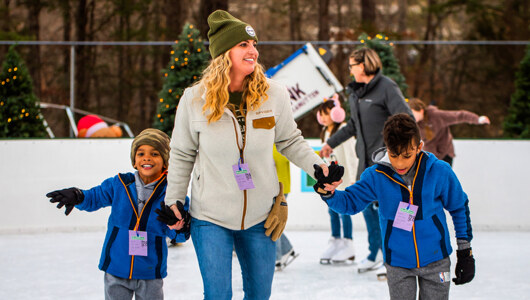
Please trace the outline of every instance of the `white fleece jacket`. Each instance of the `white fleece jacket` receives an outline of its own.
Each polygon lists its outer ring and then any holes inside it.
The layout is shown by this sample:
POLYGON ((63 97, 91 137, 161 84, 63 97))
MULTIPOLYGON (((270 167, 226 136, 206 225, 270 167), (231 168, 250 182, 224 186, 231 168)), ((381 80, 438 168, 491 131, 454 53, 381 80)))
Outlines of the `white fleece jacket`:
POLYGON ((287 90, 283 85, 269 79, 268 100, 262 103, 261 107, 254 111, 248 111, 246 117, 246 142, 244 146, 238 123, 231 111, 227 108, 219 121, 208 124, 206 118, 207 112, 203 113, 202 108, 205 103, 205 90, 201 84, 186 89, 177 109, 174 129, 172 135, 168 174, 168 184, 165 200, 168 206, 180 201, 184 203, 191 175, 193 170, 190 211, 194 218, 207 221, 232 230, 240 230, 249 228, 265 220, 270 212, 274 197, 280 192, 273 157, 273 144, 276 144, 277 150, 295 164, 312 176, 314 173, 313 164, 322 164, 323 162, 303 138, 292 116, 291 103, 287 90), (241 154, 244 163, 248 163, 255 188, 243 191, 239 189, 231 166, 238 163, 241 154))

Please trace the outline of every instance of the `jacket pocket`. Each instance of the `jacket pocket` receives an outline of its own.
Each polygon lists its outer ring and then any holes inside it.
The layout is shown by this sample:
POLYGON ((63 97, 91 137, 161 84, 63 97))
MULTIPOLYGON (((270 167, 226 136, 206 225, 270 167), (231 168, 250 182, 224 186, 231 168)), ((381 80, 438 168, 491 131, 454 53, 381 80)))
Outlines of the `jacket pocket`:
POLYGON ((257 129, 270 129, 274 128, 275 124, 275 118, 272 116, 268 117, 266 117, 252 120, 253 124, 253 127, 257 129))

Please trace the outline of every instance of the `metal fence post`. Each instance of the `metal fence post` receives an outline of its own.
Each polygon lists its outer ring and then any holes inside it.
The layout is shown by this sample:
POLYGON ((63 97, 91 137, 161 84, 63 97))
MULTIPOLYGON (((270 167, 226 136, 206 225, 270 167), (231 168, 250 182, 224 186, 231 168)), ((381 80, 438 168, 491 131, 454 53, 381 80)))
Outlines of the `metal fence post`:
MULTIPOLYGON (((75 46, 71 44, 70 59, 70 107, 71 111, 73 111, 75 107, 75 46)), ((74 137, 76 136, 74 133, 74 128, 71 128, 70 133, 70 137, 74 137)))

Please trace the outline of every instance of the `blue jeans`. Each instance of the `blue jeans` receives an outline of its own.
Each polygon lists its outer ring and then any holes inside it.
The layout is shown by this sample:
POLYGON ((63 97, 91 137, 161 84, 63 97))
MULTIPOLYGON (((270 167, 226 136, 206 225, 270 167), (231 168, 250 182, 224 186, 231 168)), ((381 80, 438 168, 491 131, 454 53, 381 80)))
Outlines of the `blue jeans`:
POLYGON ((340 214, 330 209, 328 209, 330 217, 331 225, 331 229, 332 237, 337 238, 341 238, 341 221, 342 219, 343 238, 352 239, 352 225, 351 216, 349 215, 340 214))
POLYGON ((275 266, 275 243, 265 235, 264 221, 246 230, 232 230, 204 221, 193 218, 191 222, 191 235, 199 265, 204 287, 204 299, 227 300, 232 298, 232 252, 234 247, 241 267, 243 281, 244 299, 269 299, 270 295, 275 266))
POLYGON ((382 247, 381 234, 380 224, 379 223, 378 206, 373 202, 366 207, 363 211, 363 215, 366 223, 368 235, 369 249, 370 253, 367 258, 372 261, 375 261, 377 253, 382 247))

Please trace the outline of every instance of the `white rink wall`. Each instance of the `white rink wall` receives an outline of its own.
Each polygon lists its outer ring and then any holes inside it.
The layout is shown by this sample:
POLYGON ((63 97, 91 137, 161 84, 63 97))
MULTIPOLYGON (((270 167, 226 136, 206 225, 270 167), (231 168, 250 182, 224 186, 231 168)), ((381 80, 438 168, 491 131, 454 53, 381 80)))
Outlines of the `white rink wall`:
MULTIPOLYGON (((60 211, 44 197, 46 193, 58 189, 74 186, 84 189, 100 184, 103 180, 120 173, 133 171, 130 160, 130 146, 133 139, 54 139, 32 140, 0 140, 0 155, 3 159, 0 174, 0 199, 3 215, 0 219, 0 233, 36 232, 51 231, 81 231, 105 228, 110 208, 91 213, 74 210, 68 217, 64 217, 64 208, 60 211)), ((455 140, 456 156, 453 165, 454 169, 469 197, 472 223, 474 229, 485 230, 530 230, 530 181, 526 171, 530 169, 530 141, 508 140, 455 140)), ((286 229, 329 229, 329 219, 326 206, 314 192, 302 192, 303 181, 300 169, 291 164, 291 192, 288 197, 289 207, 289 220, 286 229)), ((362 214, 353 216, 354 230, 365 228, 362 214)), ((318 140, 308 140, 311 145, 317 148, 320 144, 318 140)))

